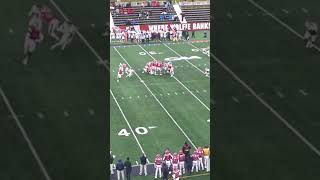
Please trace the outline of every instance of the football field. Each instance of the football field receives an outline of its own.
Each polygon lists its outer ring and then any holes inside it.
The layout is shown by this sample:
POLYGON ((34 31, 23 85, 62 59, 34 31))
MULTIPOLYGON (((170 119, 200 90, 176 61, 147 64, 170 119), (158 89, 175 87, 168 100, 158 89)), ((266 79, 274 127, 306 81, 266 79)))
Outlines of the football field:
MULTIPOLYGON (((111 118, 110 126, 111 140, 111 149, 114 155, 116 155, 115 161, 119 159, 125 160, 128 156, 135 167, 140 161, 140 156, 145 153, 150 164, 148 169, 150 175, 145 177, 141 176, 133 179, 154 179, 154 169, 152 164, 156 154, 162 154, 167 147, 173 152, 178 152, 182 147, 185 141, 192 145, 192 153, 195 147, 201 146, 210 145, 210 79, 204 75, 204 71, 205 67, 210 67, 210 63, 209 56, 202 50, 209 47, 209 41, 199 42, 159 43, 151 44, 110 46, 111 60, 110 69, 111 73, 110 96, 111 118), (142 72, 146 63, 155 59, 160 60, 171 60, 175 69, 175 74, 172 78, 169 74, 160 75, 150 75, 142 72), (132 77, 124 77, 117 83, 117 76, 118 68, 120 63, 125 63, 136 71, 132 77)), ((209 174, 204 171, 186 177, 190 179, 210 179, 209 174)), ((137 166, 132 175, 137 176, 138 171, 137 166)))
POLYGON ((231 180, 235 177, 239 180, 268 180, 272 179, 291 180, 298 180, 302 179, 315 180, 320 178, 320 165, 319 100, 320 95, 319 76, 320 55, 319 48, 306 49, 302 38, 304 34, 304 25, 306 18, 310 18, 319 23, 320 13, 318 9, 319 1, 312 0, 306 1, 247 0, 241 1, 230 0, 223 2, 216 1, 216 20, 213 52, 216 56, 215 74, 217 74, 217 83, 214 88, 216 105, 219 110, 216 114, 215 130, 213 134, 215 151, 215 174, 217 179, 231 180))
POLYGON ((53 1, 41 0, 37 2, 42 5, 47 5, 62 23, 67 17, 77 26, 83 37, 76 36, 63 52, 58 48, 51 52, 50 47, 54 42, 47 34, 47 24, 43 24, 44 41, 38 45, 27 66, 22 65, 24 39, 29 19, 27 15, 32 5, 33 1, 23 1, 13 0, 2 3, 0 14, 2 24, 1 28, 0 81, 0 118, 1 146, 0 155, 1 161, 0 166, 1 170, 0 179, 4 180, 19 179, 35 179, 39 180, 74 179, 80 180, 97 179, 105 179, 107 166, 105 158, 107 151, 105 145, 107 141, 107 135, 104 127, 107 127, 107 104, 106 100, 107 86, 107 72, 105 68, 97 63, 98 59, 89 48, 88 43, 102 57, 106 57, 106 40, 101 37, 106 19, 105 14, 105 2, 96 0, 86 2, 73 0, 67 1, 57 0, 53 1))

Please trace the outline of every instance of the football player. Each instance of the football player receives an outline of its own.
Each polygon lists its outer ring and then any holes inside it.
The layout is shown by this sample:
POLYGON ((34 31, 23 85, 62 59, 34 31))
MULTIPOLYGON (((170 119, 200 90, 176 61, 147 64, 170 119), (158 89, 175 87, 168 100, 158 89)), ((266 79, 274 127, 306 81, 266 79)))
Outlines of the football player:
POLYGON ((197 151, 194 151, 193 155, 192 153, 192 158, 193 162, 191 171, 192 173, 195 167, 196 171, 197 173, 198 171, 198 163, 199 157, 197 151))
POLYGON ((64 50, 67 44, 71 43, 72 40, 76 32, 76 28, 73 24, 73 23, 69 21, 65 21, 58 29, 58 31, 62 32, 63 34, 60 40, 50 48, 52 50, 56 48, 57 46, 61 46, 61 50, 64 50))
POLYGON ((170 168, 171 164, 172 156, 168 148, 167 150, 166 148, 165 153, 163 159, 165 162, 168 168, 170 168))
POLYGON ((157 178, 158 174, 159 172, 159 175, 160 179, 162 175, 161 170, 162 159, 160 154, 157 154, 155 158, 154 164, 155 170, 155 178, 157 178))
POLYGON ((113 169, 115 168, 115 164, 113 162, 116 156, 112 154, 112 152, 110 149, 110 168, 111 174, 115 174, 114 173, 113 169))
POLYGON ((34 13, 31 17, 28 24, 29 26, 33 26, 40 30, 41 32, 42 28, 42 20, 39 14, 38 13, 34 13))
POLYGON ((307 20, 305 23, 306 32, 305 33, 304 38, 306 42, 306 48, 312 48, 317 38, 318 28, 317 24, 314 22, 310 22, 312 21, 307 20))
POLYGON ((34 51, 36 47, 37 44, 42 42, 43 38, 43 36, 40 30, 33 26, 30 26, 27 33, 26 32, 24 47, 24 57, 22 61, 23 64, 26 65, 28 64, 28 61, 30 57, 34 51))
POLYGON ((31 17, 36 14, 38 14, 40 17, 40 6, 35 0, 34 4, 28 14, 29 17, 31 17))
POLYGON ((117 78, 117 82, 119 82, 119 79, 121 79, 124 73, 123 69, 121 66, 118 70, 117 78))
POLYGON ((172 176, 173 180, 179 180, 180 172, 178 169, 179 168, 173 168, 173 172, 172 176))
POLYGON ((174 75, 174 68, 175 67, 171 66, 167 69, 169 69, 170 77, 173 77, 174 75))
POLYGON ((183 173, 184 175, 185 173, 185 155, 182 150, 180 150, 178 155, 179 159, 179 163, 180 175, 183 173))
POLYGON ((57 31, 59 26, 60 21, 55 17, 53 15, 48 22, 49 23, 48 28, 48 34, 57 41, 60 39, 56 34, 57 31))
POLYGON ((174 153, 172 159, 172 168, 174 169, 178 169, 179 158, 177 153, 174 153))
POLYGON ((205 76, 209 77, 210 73, 210 69, 206 67, 205 70, 204 75, 205 73, 205 76))
POLYGON ((210 154, 210 150, 208 146, 205 146, 203 150, 204 152, 204 165, 208 173, 209 170, 210 172, 210 159, 209 158, 210 154))
POLYGON ((134 70, 131 68, 130 67, 127 71, 127 76, 125 77, 131 77, 133 74, 134 70))
POLYGON ((203 160, 203 155, 204 153, 202 148, 200 147, 199 146, 197 150, 198 158, 199 158, 198 161, 199 170, 206 170, 204 169, 203 160))

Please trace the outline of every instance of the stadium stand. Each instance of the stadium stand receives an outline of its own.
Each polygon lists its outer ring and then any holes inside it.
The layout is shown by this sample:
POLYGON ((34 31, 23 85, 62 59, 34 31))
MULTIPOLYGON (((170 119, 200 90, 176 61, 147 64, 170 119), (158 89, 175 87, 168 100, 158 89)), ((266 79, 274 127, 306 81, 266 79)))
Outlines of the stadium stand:
POLYGON ((187 23, 188 22, 203 22, 210 21, 210 6, 206 5, 180 5, 183 14, 184 12, 187 23))

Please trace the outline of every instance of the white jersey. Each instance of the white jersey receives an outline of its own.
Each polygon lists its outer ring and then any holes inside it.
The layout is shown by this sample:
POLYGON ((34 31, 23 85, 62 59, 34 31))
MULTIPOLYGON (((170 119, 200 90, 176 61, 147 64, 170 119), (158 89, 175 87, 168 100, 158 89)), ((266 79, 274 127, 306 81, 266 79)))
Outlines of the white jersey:
POLYGON ((30 20, 28 24, 29 26, 33 26, 36 27, 36 28, 41 30, 42 28, 42 20, 39 15, 33 15, 30 20))
POLYGON ((66 22, 64 22, 58 29, 58 31, 62 32, 64 34, 73 34, 76 30, 75 26, 73 24, 69 24, 66 22))
POLYGON ((33 16, 31 15, 38 14, 40 17, 40 10, 38 6, 37 5, 33 5, 31 9, 28 14, 28 16, 33 16))

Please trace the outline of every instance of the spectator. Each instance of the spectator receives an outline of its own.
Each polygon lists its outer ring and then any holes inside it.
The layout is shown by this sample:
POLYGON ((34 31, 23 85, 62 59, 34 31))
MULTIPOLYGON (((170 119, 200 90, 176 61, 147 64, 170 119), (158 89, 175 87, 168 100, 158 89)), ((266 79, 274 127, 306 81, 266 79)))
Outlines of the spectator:
POLYGON ((145 176, 147 176, 147 164, 146 166, 147 162, 147 159, 144 153, 140 158, 140 171, 139 175, 142 175, 143 171, 144 171, 145 176))
POLYGON ((192 163, 192 157, 190 155, 186 155, 185 157, 186 173, 188 173, 190 176, 191 174, 192 167, 193 163, 192 165, 193 161, 192 163))
POLYGON ((193 29, 192 34, 192 38, 195 38, 195 31, 193 29))
POLYGON ((204 38, 207 38, 207 33, 208 32, 204 31, 204 38))
POLYGON ((162 173, 162 180, 168 180, 169 172, 169 170, 166 164, 164 162, 162 165, 162 169, 161 167, 162 171, 161 169, 162 173))
POLYGON ((112 153, 112 151, 110 151, 110 170, 111 172, 109 173, 114 174, 113 167, 114 169, 114 157, 115 157, 112 153))
POLYGON ((126 179, 129 180, 130 180, 130 178, 132 167, 131 163, 129 159, 129 157, 127 157, 127 159, 124 164, 124 165, 126 169, 126 179))
POLYGON ((185 13, 182 12, 180 13, 181 17, 181 21, 183 22, 185 17, 185 13))
POLYGON ((120 180, 120 173, 121 175, 123 180, 125 180, 124 177, 124 164, 121 159, 119 159, 116 165, 117 175, 117 180, 120 180))

